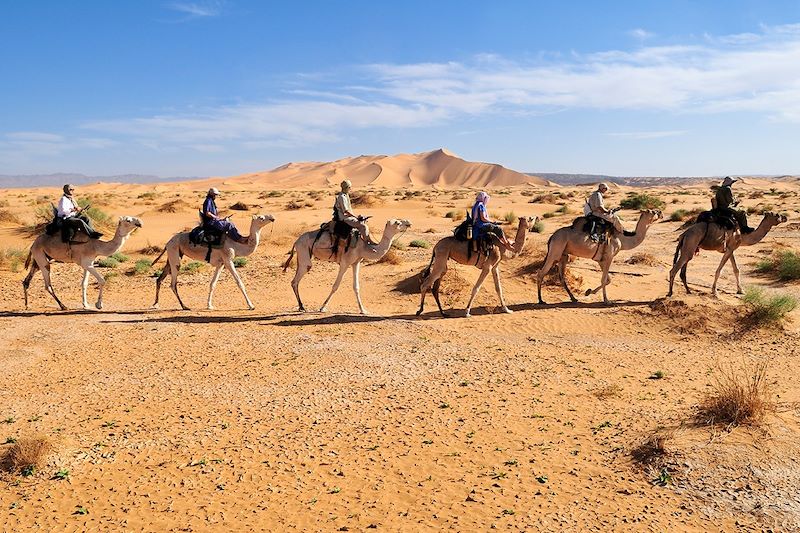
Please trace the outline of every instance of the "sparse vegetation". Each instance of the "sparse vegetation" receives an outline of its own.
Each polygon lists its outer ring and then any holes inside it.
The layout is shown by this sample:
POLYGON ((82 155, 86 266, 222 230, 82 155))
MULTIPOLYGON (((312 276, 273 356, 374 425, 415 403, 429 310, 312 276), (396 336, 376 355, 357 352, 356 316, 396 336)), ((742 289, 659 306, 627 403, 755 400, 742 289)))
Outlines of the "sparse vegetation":
POLYGON ((230 210, 247 211, 249 210, 249 206, 243 202, 239 201, 230 206, 230 210))
POLYGON ((637 265, 643 264, 649 266, 657 266, 661 264, 661 263, 656 257, 651 254, 643 252, 636 252, 629 257, 625 262, 628 264, 637 265))
POLYGON ((95 264, 102 268, 115 268, 119 265, 119 261, 118 261, 112 257, 103 257, 105 258, 100 258, 96 260, 95 264))
POLYGON ((423 248, 425 249, 430 248, 431 244, 428 241, 420 239, 415 239, 415 240, 410 241, 409 246, 413 248, 423 248))
POLYGON ((180 269, 181 273, 193 274, 201 270, 205 265, 205 263, 200 261, 191 261, 183 265, 182 265, 180 269))
POLYGON ((53 449, 53 443, 47 436, 39 436, 37 437, 19 438, 11 447, 7 449, 4 455, 0 461, 0 468, 8 472, 19 472, 23 474, 32 475, 37 469, 41 469, 44 465, 48 456, 53 449))
POLYGON ((394 240, 392 243, 390 248, 402 251, 405 251, 408 247, 408 245, 398 240, 394 240))
POLYGON ((642 210, 643 209, 663 209, 666 205, 664 201, 657 197, 646 193, 629 193, 628 197, 620 201, 620 206, 624 209, 642 210))
POLYGON ((511 224, 515 223, 518 219, 517 215, 512 211, 508 211, 504 216, 503 219, 506 223, 511 224))
POLYGON ((715 378, 711 391, 706 394, 697 407, 697 418, 699 422, 711 425, 735 426, 744 425, 758 426, 762 423, 767 415, 775 410, 775 405, 771 399, 771 393, 767 379, 768 366, 766 362, 760 362, 750 365, 744 365, 739 372, 732 367, 726 368, 718 365, 715 372, 715 378))
POLYGON ((27 256, 27 251, 15 248, 8 248, 0 251, 0 267, 7 268, 12 272, 18 272, 21 268, 27 256))
POLYGON ((248 262, 248 258, 246 257, 235 257, 233 261, 234 266, 238 268, 240 268, 246 266, 248 262))
POLYGON ((23 224, 17 215, 8 210, 2 209, 4 210, 0 210, 0 223, 5 223, 10 224, 21 225, 23 224))
POLYGON ((451 219, 454 221, 459 221, 465 218, 465 214, 464 211, 460 210, 452 210, 447 212, 444 216, 447 218, 451 219))
POLYGON ((287 211, 288 210, 298 210, 302 208, 303 206, 304 205, 294 200, 291 200, 286 206, 287 211))
POLYGON ((532 228, 533 232, 537 233, 541 233, 545 230, 545 226, 542 220, 537 219, 532 228))
POLYGON ((140 259, 135 262, 133 269, 133 273, 136 275, 144 275, 150 272, 152 268, 151 260, 147 259, 140 259))
POLYGON ((129 258, 130 257, 120 252, 116 252, 110 256, 109 257, 114 259, 120 263, 128 262, 129 258))
POLYGON ((139 250, 138 253, 145 255, 156 255, 162 252, 164 249, 156 245, 152 245, 148 242, 147 246, 139 250))
POLYGON ((375 264, 388 264, 397 265, 403 263, 403 258, 394 248, 390 248, 385 255, 375 262, 375 264))
POLYGON ((767 294, 765 290, 759 287, 751 286, 746 288, 745 293, 742 299, 748 308, 746 319, 754 325, 776 325, 781 323, 785 318, 787 314, 797 308, 798 302, 797 298, 789 294, 767 294))
POLYGON ((772 256, 759 262, 756 267, 757 271, 772 275, 781 281, 791 281, 800 279, 800 253, 790 250, 775 252, 772 256))

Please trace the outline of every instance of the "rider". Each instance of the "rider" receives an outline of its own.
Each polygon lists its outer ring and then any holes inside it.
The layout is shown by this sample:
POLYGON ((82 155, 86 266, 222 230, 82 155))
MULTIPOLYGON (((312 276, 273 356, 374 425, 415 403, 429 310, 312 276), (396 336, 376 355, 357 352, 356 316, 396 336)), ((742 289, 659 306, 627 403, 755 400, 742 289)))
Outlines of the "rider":
POLYGON ((369 229, 365 220, 361 217, 356 216, 352 211, 351 201, 349 195, 352 185, 350 180, 346 179, 341 182, 341 192, 337 193, 334 206, 334 220, 343 222, 352 227, 358 229, 363 240, 370 246, 374 246, 377 244, 370 239, 369 229))
POLYGON ((478 239, 488 233, 496 235, 500 242, 508 249, 512 249, 513 245, 505 236, 502 229, 497 222, 494 222, 489 219, 486 207, 490 197, 486 192, 480 191, 476 197, 476 201, 471 210, 471 215, 473 222, 473 228, 474 238, 478 239))
POLYGON ((603 194, 608 191, 608 185, 605 183, 600 183, 596 191, 591 194, 584 205, 584 216, 592 215, 612 223, 615 230, 619 233, 623 233, 624 229, 621 220, 613 211, 606 208, 604 204, 603 194))
POLYGON ((63 187, 64 194, 59 201, 57 209, 57 217, 61 219, 62 233, 65 242, 69 242, 73 234, 79 231, 86 233, 91 239, 97 239, 103 235, 92 227, 90 219, 86 215, 80 214, 85 210, 79 206, 73 196, 75 189, 73 185, 66 183, 63 187))
POLYGON ((741 233, 750 233, 755 230, 748 226, 746 212, 734 208, 740 202, 734 197, 731 186, 738 180, 729 177, 725 177, 721 185, 717 190, 715 196, 715 207, 719 210, 731 215, 735 218, 739 225, 741 233))
POLYGON ((219 217, 215 201, 216 197, 221 193, 217 188, 213 187, 208 190, 207 196, 203 204, 202 211, 203 226, 205 230, 210 230, 226 234, 235 241, 239 243, 246 243, 246 238, 241 235, 235 225, 225 217, 219 217))

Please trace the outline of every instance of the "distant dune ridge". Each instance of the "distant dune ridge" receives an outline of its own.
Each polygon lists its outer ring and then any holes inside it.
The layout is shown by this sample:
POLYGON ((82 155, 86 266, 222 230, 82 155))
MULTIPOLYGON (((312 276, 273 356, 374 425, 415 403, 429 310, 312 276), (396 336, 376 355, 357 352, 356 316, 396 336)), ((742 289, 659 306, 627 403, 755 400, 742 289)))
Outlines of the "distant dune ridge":
POLYGON ((434 187, 439 188, 505 186, 533 184, 538 185, 548 185, 547 181, 541 178, 514 171, 497 164, 466 161, 444 149, 414 154, 400 154, 392 156, 379 155, 375 156, 362 155, 325 163, 318 162, 290 163, 269 171, 247 174, 225 179, 226 184, 244 183, 269 185, 280 188, 313 187, 325 187, 336 185, 345 178, 350 179, 356 187, 383 187, 390 188, 413 187, 434 187))

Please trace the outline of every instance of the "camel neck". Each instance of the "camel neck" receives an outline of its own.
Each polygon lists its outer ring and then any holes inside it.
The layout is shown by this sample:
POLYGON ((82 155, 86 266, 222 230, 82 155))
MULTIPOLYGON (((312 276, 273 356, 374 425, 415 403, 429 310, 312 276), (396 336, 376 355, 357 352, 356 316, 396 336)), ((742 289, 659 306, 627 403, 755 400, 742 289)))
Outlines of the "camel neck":
POLYGON ((513 249, 513 253, 517 255, 521 253, 526 243, 526 239, 527 235, 526 229, 521 219, 519 223, 515 238, 513 249))
POLYGON ((764 217, 757 228, 752 232, 741 235, 741 245, 746 246, 757 244, 765 237, 772 227, 772 225, 768 222, 767 217, 764 217))
POLYGON ((367 245, 361 241, 365 250, 364 253, 364 259, 371 261, 375 261, 383 257, 387 253, 396 234, 396 233, 389 231, 387 227, 384 232, 380 242, 373 248, 367 245))
POLYGON ((246 238, 246 242, 242 243, 232 242, 232 247, 237 256, 244 256, 252 254, 258 246, 260 242, 260 232, 262 228, 256 229, 255 219, 251 224, 249 235, 246 238))
POLYGON ((107 256, 112 255, 121 249, 130 234, 131 233, 123 234, 122 226, 118 225, 113 238, 109 241, 103 241, 99 240, 96 249, 98 255, 107 256))
POLYGON ((627 236, 623 234, 618 236, 621 243, 621 250, 629 250, 638 246, 642 243, 646 236, 648 225, 645 220, 645 213, 642 213, 638 221, 634 235, 630 236, 627 236))

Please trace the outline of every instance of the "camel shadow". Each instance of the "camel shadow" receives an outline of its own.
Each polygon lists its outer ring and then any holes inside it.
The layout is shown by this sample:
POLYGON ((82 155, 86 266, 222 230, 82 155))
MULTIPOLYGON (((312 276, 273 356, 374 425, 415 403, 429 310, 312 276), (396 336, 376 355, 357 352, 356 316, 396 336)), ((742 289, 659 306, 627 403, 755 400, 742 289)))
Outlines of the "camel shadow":
POLYGON ((568 301, 541 304, 539 303, 521 304, 514 306, 508 306, 513 310, 534 310, 557 309, 606 309, 649 306, 654 300, 636 301, 626 301, 620 300, 618 301, 612 301, 605 303, 601 301, 587 302, 580 301, 576 302, 568 301))
POLYGON ((65 316, 88 315, 141 315, 147 313, 147 311, 138 310, 138 311, 131 310, 125 311, 109 311, 88 309, 77 309, 59 310, 56 309, 47 311, 0 311, 0 318, 28 317, 51 316, 65 316))
POLYGON ((101 322, 105 323, 171 323, 194 324, 212 324, 239 323, 274 320, 283 317, 298 315, 298 313, 282 313, 270 315, 246 316, 199 315, 193 314, 180 315, 152 318, 144 318, 140 320, 107 320, 101 322))
POLYGON ((278 326, 296 326, 319 325, 337 325, 355 323, 369 323, 380 322, 390 320, 412 320, 418 318, 413 314, 391 315, 393 316, 370 315, 358 315, 332 314, 330 315, 325 315, 298 320, 285 320, 272 324, 278 326))

